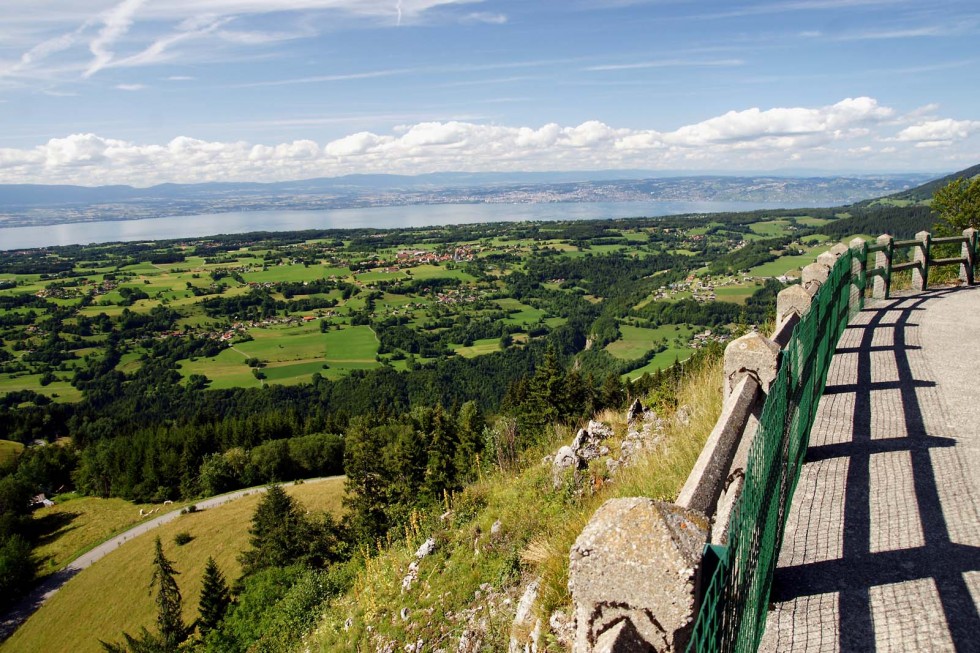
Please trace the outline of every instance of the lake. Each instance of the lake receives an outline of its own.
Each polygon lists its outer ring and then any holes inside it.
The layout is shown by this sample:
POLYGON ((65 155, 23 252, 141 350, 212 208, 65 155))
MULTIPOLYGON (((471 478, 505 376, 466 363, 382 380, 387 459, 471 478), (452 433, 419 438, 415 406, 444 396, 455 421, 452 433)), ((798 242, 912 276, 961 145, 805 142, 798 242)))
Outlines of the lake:
POLYGON ((0 228, 0 250, 108 242, 195 238, 221 234, 245 233, 256 231, 293 231, 310 229, 391 228, 501 222, 573 220, 663 216, 692 213, 731 212, 791 207, 780 203, 706 201, 698 202, 666 201, 635 201, 629 202, 508 204, 456 204, 391 206, 349 209, 313 210, 270 210, 194 215, 132 220, 75 223, 33 227, 0 228))

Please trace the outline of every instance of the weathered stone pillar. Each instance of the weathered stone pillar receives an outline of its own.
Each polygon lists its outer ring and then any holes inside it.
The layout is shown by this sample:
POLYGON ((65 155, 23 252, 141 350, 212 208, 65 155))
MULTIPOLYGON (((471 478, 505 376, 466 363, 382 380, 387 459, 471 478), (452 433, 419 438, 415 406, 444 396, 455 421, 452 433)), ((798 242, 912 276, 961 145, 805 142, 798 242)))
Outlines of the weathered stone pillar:
POLYGON ((960 265, 960 279, 969 285, 974 285, 974 271, 976 263, 977 241, 977 230, 973 228, 969 228, 963 231, 963 235, 968 241, 962 244, 961 251, 961 255, 966 261, 960 265))
POLYGON ((777 374, 780 349, 776 343, 757 332, 752 332, 730 342, 725 349, 724 360, 724 370, 725 380, 723 384, 723 393, 725 401, 742 376, 749 373, 755 377, 763 391, 767 393, 777 374))
POLYGON ((850 309, 852 314, 862 309, 866 280, 867 256, 867 245, 864 239, 860 238, 855 238, 849 243, 852 250, 851 281, 850 292, 850 309))
POLYGON ((875 276, 873 287, 873 297, 877 299, 883 299, 888 297, 890 286, 890 281, 893 238, 887 234, 883 234, 876 239, 876 244, 885 247, 883 250, 876 253, 875 268, 882 270, 881 274, 875 276))
POLYGON ((576 617, 575 653, 646 651, 684 651, 689 641, 695 617, 696 574, 709 531, 708 519, 696 512, 646 498, 610 499, 598 509, 577 539, 570 552, 569 585, 576 617))
POLYGON ((923 291, 927 288, 928 278, 928 271, 931 234, 927 231, 921 231, 916 234, 914 238, 922 243, 914 249, 913 262, 917 265, 912 270, 912 289, 918 291, 923 291))
POLYGON ((822 263, 814 262, 806 266, 802 269, 801 282, 802 287, 811 295, 815 295, 820 286, 829 278, 830 268, 822 263))
POLYGON ((777 294, 776 303, 776 330, 793 314, 797 315, 801 317, 808 311, 813 297, 802 288, 798 283, 785 288, 777 294))

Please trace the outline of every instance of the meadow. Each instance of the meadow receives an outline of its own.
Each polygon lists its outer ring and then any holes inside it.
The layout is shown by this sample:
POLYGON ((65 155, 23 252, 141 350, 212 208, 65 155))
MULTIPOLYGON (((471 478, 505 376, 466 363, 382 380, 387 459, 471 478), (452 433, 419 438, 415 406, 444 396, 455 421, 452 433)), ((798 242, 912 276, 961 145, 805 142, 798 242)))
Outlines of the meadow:
MULTIPOLYGON (((79 573, 0 646, 1 653, 47 653, 53 651, 71 651, 75 653, 102 652, 100 641, 119 642, 123 631, 137 635, 141 626, 153 630, 156 611, 153 595, 149 590, 155 538, 160 536, 165 554, 179 573, 177 579, 183 598, 183 617, 188 623, 197 617, 197 601, 201 590, 202 576, 207 557, 213 557, 230 583, 241 574, 238 554, 248 547, 248 526, 261 494, 255 493, 215 508, 186 514, 145 534, 124 543, 116 551, 79 573), (187 533, 192 539, 180 547, 173 540, 178 533, 187 533)), ((310 511, 327 511, 340 515, 344 478, 337 478, 290 487, 285 490, 310 511)), ((138 507, 129 503, 129 510, 138 513, 138 507)))

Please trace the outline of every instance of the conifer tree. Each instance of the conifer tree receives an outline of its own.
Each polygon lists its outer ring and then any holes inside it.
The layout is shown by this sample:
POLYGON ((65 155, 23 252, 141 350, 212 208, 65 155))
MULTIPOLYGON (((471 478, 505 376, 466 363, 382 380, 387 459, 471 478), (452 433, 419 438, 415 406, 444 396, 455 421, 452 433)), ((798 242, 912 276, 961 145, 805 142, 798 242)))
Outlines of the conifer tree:
POLYGON ((112 644, 100 641, 106 653, 177 653, 181 643, 187 639, 194 627, 185 625, 182 619, 182 599, 175 578, 179 573, 174 568, 171 561, 167 559, 163 552, 161 540, 157 536, 155 544, 154 568, 149 591, 157 588, 156 604, 158 609, 157 620, 158 633, 151 633, 144 626, 138 638, 123 632, 124 644, 112 644))
POLYGON ((185 640, 193 629, 184 624, 182 616, 182 597, 175 576, 179 574, 164 554, 160 538, 157 536, 155 544, 154 571, 151 580, 150 589, 157 588, 156 602, 157 606, 157 624, 160 636, 164 642, 168 650, 176 650, 181 642, 185 640))
POLYGON ((199 630, 202 636, 212 629, 216 628, 226 613, 230 600, 229 588, 223 575, 213 557, 209 557, 204 571, 203 584, 199 605, 199 617, 198 622, 199 630))
POLYGON ((309 545, 311 538, 309 525, 294 499, 287 494, 281 486, 272 484, 261 499, 252 518, 252 524, 249 530, 251 549, 243 552, 239 558, 243 567, 243 575, 248 575, 266 567, 285 567, 292 564, 308 562, 309 545))

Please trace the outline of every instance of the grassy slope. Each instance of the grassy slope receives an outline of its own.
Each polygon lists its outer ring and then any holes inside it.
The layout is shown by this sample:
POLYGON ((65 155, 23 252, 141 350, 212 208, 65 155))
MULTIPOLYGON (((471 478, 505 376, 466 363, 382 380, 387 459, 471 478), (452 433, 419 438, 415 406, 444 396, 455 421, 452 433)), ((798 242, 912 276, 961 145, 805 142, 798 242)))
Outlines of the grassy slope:
MULTIPOLYGON (((647 496, 667 500, 675 499, 721 409, 721 367, 717 363, 691 377, 679 391, 679 400, 690 408, 691 420, 685 425, 668 416, 666 435, 656 448, 610 483, 601 479, 605 465, 597 462, 587 473, 584 495, 552 488, 550 465, 540 457, 572 439, 571 429, 560 429, 544 447, 531 451, 525 458, 529 465, 520 472, 495 472, 481 479, 452 499, 453 516, 445 523, 431 518, 426 526, 406 529, 403 542, 394 542, 383 554, 370 559, 349 592, 326 605, 319 627, 308 637, 308 650, 325 652, 371 650, 386 643, 395 643, 394 651, 421 639, 435 648, 455 650, 471 613, 475 623, 485 619, 487 632, 481 635, 484 650, 505 650, 517 600, 530 577, 542 576, 537 612, 546 618, 553 609, 568 607, 567 576, 568 550, 597 507, 610 497, 647 496), (407 593, 400 587, 416 548, 430 534, 439 542, 437 551, 420 562, 418 580, 407 593), (490 535, 492 525, 499 519, 501 526, 497 535, 490 535), (496 599, 489 599, 485 584, 489 584, 496 599), (408 608, 408 619, 398 616, 402 608, 408 608)), ((621 415, 606 415, 620 436, 625 429, 621 415)), ((618 440, 610 443, 614 453, 618 452, 618 440)))
POLYGON ((45 533, 35 552, 39 565, 39 573, 45 576, 61 568, 69 562, 115 534, 125 530, 152 517, 140 517, 139 509, 155 510, 161 507, 147 504, 137 504, 118 498, 105 499, 92 497, 78 497, 51 507, 38 509, 33 515, 45 533))
POLYGON ((0 466, 14 459, 23 450, 24 446, 23 444, 16 442, 4 440, 0 440, 0 466))
MULTIPOLYGON (((203 571, 207 556, 213 556, 230 582, 241 572, 236 555, 247 547, 247 529, 260 495, 254 494, 214 509, 186 515, 122 545, 118 550, 76 576, 0 647, 2 653, 68 651, 78 653, 102 651, 98 640, 120 641, 122 630, 136 634, 141 626, 153 627, 155 616, 154 598, 148 591, 155 537, 160 536, 166 554, 180 574, 177 579, 184 599, 184 617, 189 621, 195 618, 203 571), (187 531, 194 539, 180 548, 173 543, 174 534, 187 531)), ((343 488, 343 478, 295 486, 286 490, 309 509, 339 512, 343 488)))

